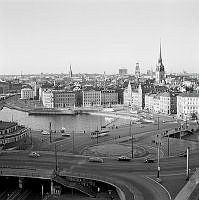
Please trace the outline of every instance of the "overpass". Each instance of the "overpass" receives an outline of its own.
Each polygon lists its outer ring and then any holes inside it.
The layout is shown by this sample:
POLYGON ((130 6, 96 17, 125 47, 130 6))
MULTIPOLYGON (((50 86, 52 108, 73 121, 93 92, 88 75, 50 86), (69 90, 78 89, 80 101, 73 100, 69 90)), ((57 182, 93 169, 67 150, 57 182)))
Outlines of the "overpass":
POLYGON ((117 192, 121 200, 126 200, 124 193, 120 188, 121 186, 118 184, 110 180, 103 180, 103 178, 98 177, 94 177, 88 174, 79 174, 81 173, 69 175, 67 171, 56 171, 52 169, 26 168, 28 167, 15 167, 1 166, 0 169, 0 176, 7 177, 17 177, 18 179, 18 185, 20 189, 23 189, 23 187, 25 179, 29 178, 34 179, 32 178, 41 179, 45 179, 50 181, 50 188, 51 194, 55 194, 60 192, 56 190, 58 189, 57 185, 61 185, 68 188, 75 189, 83 193, 88 196, 92 197, 96 197, 99 182, 102 182, 112 186, 108 188, 116 189, 117 192))

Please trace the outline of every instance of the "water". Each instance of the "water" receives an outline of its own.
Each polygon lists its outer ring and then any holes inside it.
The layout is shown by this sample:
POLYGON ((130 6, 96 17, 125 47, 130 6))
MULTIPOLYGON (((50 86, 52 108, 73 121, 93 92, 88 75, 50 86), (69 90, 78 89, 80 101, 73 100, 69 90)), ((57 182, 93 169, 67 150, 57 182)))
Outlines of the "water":
POLYGON ((68 131, 73 131, 73 130, 77 132, 80 131, 91 131, 99 129, 101 125, 102 126, 108 123, 107 118, 103 116, 89 115, 77 115, 73 116, 69 115, 58 115, 48 116, 50 115, 44 116, 38 116, 30 115, 29 117, 28 113, 11 109, 7 108, 4 107, 0 112, 0 120, 7 121, 13 121, 18 122, 18 123, 35 130, 41 129, 46 130, 50 129, 49 128, 50 121, 52 126, 52 130, 60 130, 63 126, 68 131))

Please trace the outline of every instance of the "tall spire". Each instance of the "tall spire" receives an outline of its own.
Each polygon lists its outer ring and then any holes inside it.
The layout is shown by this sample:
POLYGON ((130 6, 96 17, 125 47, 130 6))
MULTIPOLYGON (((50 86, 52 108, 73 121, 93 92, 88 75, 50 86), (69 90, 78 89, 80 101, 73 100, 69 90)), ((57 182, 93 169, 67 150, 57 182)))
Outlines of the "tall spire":
POLYGON ((70 64, 69 77, 71 78, 72 77, 72 73, 71 64, 70 64))
POLYGON ((158 62, 161 63, 162 63, 161 48, 161 41, 160 44, 160 54, 158 62))

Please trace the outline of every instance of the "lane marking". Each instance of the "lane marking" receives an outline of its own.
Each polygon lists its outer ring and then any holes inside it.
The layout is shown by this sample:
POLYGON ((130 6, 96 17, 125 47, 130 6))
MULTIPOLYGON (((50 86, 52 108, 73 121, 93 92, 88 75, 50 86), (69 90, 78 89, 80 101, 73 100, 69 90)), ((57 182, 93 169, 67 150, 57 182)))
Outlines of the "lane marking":
POLYGON ((145 176, 146 178, 156 183, 160 186, 166 191, 168 195, 170 200, 172 200, 171 196, 169 192, 165 187, 155 180, 147 176, 145 176))

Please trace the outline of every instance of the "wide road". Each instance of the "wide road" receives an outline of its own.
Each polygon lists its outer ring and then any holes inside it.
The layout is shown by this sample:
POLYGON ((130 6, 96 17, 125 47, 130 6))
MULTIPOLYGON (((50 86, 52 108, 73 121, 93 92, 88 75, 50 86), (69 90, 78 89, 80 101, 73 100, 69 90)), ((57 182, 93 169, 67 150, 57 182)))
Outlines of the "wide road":
MULTIPOLYGON (((134 199, 134 194, 137 199, 170 199, 170 197, 166 190, 160 185, 151 179, 150 180, 151 175, 156 175, 157 171, 157 163, 149 163, 147 164, 140 160, 136 161, 126 162, 121 162, 107 158, 104 163, 92 163, 88 162, 88 158, 83 156, 64 155, 63 153, 58 153, 58 167, 64 172, 71 175, 76 173, 93 175, 93 177, 99 177, 106 180, 108 178, 114 182, 116 182, 122 186, 127 196, 127 200, 134 199)), ((0 164, 2 168, 8 167, 9 168, 23 168, 24 170, 32 168, 33 169, 55 169, 55 156, 53 152, 40 152, 41 156, 42 157, 34 158, 29 157, 27 151, 17 151, 8 153, 4 152, 0 154, 0 164)), ((181 173, 185 173, 186 165, 186 158, 174 157, 168 159, 164 158, 160 160, 161 174, 162 176, 165 175, 181 173)), ((199 165, 199 160, 198 153, 194 153, 190 155, 190 168, 194 171, 199 165)))
MULTIPOLYGON (((160 121, 159 125, 151 123, 142 125, 138 124, 133 124, 130 129, 130 126, 121 127, 112 129, 110 129, 108 136, 100 137, 97 140, 96 138, 92 139, 90 135, 90 133, 74 133, 74 136, 71 132, 71 137, 68 137, 62 140, 56 142, 57 144, 58 151, 62 151, 72 153, 72 152, 78 154, 85 148, 89 146, 98 145, 96 144, 103 143, 109 141, 113 141, 114 143, 114 139, 120 137, 124 137, 133 135, 134 138, 145 137, 156 135, 159 133, 163 133, 167 130, 172 130, 180 127, 180 123, 176 121, 171 121, 163 123, 161 122, 160 121)), ((55 142, 51 143, 53 144, 48 144, 48 149, 53 149, 54 147, 55 142)), ((189 122, 190 126, 192 126, 196 127, 197 125, 198 124, 194 123, 189 122)), ((44 137, 49 139, 49 136, 44 136, 44 137)))

